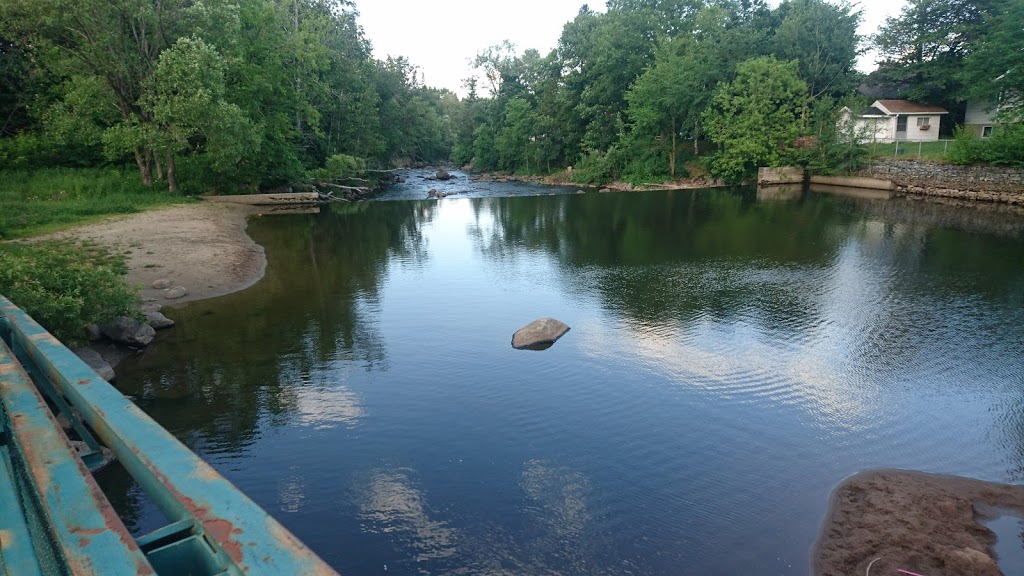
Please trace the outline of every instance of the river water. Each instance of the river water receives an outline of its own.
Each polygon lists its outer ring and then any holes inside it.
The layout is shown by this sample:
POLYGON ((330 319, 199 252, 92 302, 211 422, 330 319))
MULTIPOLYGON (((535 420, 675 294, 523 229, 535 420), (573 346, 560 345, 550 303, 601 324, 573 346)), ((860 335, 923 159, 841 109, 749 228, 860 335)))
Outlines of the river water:
MULTIPOLYGON (((267 276, 248 291, 167 311, 179 325, 121 368, 117 387, 138 398, 139 405, 344 574, 808 574, 809 556, 832 490, 844 477, 867 468, 894 467, 1024 482, 1024 217, 905 200, 871 201, 808 194, 793 200, 759 202, 752 189, 599 194, 518 184, 471 184, 460 173, 460 195, 437 201, 414 200, 436 185, 418 173, 374 202, 331 205, 319 213, 254 219, 248 232, 268 250, 267 276), (516 351, 509 344, 513 331, 542 315, 559 318, 573 329, 546 352, 516 351)), ((160 514, 116 466, 100 479, 136 534, 160 526, 160 514)))

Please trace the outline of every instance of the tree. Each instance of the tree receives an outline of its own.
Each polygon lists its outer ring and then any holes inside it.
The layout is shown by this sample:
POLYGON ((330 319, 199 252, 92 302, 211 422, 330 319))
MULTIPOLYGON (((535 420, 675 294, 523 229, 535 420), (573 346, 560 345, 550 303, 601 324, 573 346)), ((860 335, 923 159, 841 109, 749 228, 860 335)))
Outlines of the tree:
POLYGON ((505 109, 505 119, 495 141, 498 152, 500 167, 507 170, 514 170, 522 164, 526 165, 526 170, 530 171, 529 148, 535 123, 535 116, 529 103, 523 99, 515 98, 507 102, 505 109))
POLYGON ((983 34, 985 16, 994 0, 909 0, 899 15, 889 18, 872 41, 881 56, 875 80, 902 88, 903 97, 941 105, 952 108, 965 99, 967 91, 962 79, 965 61, 975 43, 983 34))
POLYGON ((683 117, 686 115, 690 88, 684 78, 687 72, 683 58, 670 49, 660 51, 654 65, 641 75, 626 96, 629 105, 628 114, 631 121, 631 136, 634 141, 657 143, 668 142, 667 156, 670 176, 676 177, 677 137, 682 125, 683 117))
POLYGON ((1024 121, 1024 31, 1021 24, 1024 20, 1024 4, 1018 0, 999 0, 986 17, 986 32, 979 40, 966 62, 961 80, 968 87, 968 95, 989 103, 994 106, 1002 104, 1001 113, 1008 116, 1007 121, 1024 121))
POLYGON ((711 173, 730 181, 738 181, 753 174, 759 166, 774 166, 783 158, 783 151, 790 146, 800 133, 799 115, 804 105, 808 85, 799 78, 798 62, 781 62, 770 56, 750 60, 738 65, 736 79, 729 84, 721 86, 714 98, 712 107, 704 115, 704 122, 712 141, 721 146, 711 163, 711 173))
POLYGON ((205 152, 204 159, 214 172, 229 173, 243 156, 257 153, 260 142, 258 130, 238 106, 225 101, 225 68, 219 52, 199 38, 180 38, 173 47, 161 53, 157 66, 150 101, 150 110, 157 132, 150 146, 164 153, 167 178, 170 192, 178 192, 175 155, 186 152, 197 153, 205 152))
POLYGON ((861 18, 861 11, 856 11, 849 3, 834 5, 822 0, 788 0, 779 6, 778 11, 784 15, 772 38, 772 52, 779 60, 798 60, 800 77, 807 83, 810 98, 815 99, 825 96, 840 97, 853 91, 858 77, 855 67, 860 39, 856 32, 861 18))

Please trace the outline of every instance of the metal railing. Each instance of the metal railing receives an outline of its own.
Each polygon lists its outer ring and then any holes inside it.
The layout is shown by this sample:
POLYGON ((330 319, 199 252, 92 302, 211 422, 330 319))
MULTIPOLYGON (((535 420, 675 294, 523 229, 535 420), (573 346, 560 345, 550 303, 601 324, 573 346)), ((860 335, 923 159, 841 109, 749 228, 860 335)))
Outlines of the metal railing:
POLYGON ((0 575, 85 574, 163 574, 209 576, 224 574, 336 574, 332 569, 273 518, 108 383, 16 306, 0 295, 0 537, 0 575), (169 524, 137 539, 130 534, 93 478, 86 462, 98 455, 101 440, 169 520, 169 524), (70 420, 88 448, 79 458, 49 405, 70 420))

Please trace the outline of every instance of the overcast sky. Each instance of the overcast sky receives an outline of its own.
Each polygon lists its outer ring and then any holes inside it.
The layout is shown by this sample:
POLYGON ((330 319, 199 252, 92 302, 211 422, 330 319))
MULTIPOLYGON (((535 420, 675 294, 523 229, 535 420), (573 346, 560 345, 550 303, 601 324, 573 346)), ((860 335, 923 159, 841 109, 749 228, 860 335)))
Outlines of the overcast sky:
MULTIPOLYGON (((461 81, 473 73, 468 61, 482 50, 505 39, 512 41, 520 51, 535 47, 543 56, 556 46, 564 24, 574 18, 584 2, 580 0, 518 0, 514 2, 483 0, 356 0, 360 22, 373 46, 375 58, 382 59, 389 55, 406 57, 421 70, 427 85, 448 88, 464 96, 461 81)), ((874 34, 887 17, 898 13, 905 0, 863 0, 858 4, 865 9, 860 31, 862 35, 874 34)), ((858 68, 865 72, 874 69, 873 56, 861 58, 858 68)), ((604 0, 589 3, 592 8, 603 10, 604 0)), ((768 1, 775 6, 779 1, 768 1)))

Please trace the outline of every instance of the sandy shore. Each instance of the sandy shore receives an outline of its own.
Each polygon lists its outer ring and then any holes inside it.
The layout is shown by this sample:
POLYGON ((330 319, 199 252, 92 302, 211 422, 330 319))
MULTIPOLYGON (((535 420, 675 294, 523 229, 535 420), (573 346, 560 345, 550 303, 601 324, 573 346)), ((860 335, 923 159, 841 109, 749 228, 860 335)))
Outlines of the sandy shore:
POLYGON ((101 222, 63 231, 44 238, 95 242, 127 257, 128 284, 141 286, 140 294, 144 300, 164 305, 170 305, 219 296, 244 289, 254 284, 263 276, 266 265, 265 251, 246 234, 247 217, 257 212, 252 207, 208 202, 167 207, 125 216, 115 216, 101 222), (167 299, 168 290, 152 287, 157 280, 169 280, 172 286, 181 286, 187 289, 187 296, 175 299, 167 299))
POLYGON ((986 482, 964 478, 894 470, 881 470, 858 474, 844 481, 834 492, 819 540, 813 552, 814 573, 823 576, 882 575, 897 574, 900 569, 927 576, 998 576, 1003 575, 994 559, 993 547, 997 536, 981 523, 1004 512, 1024 514, 1024 487, 986 482))

